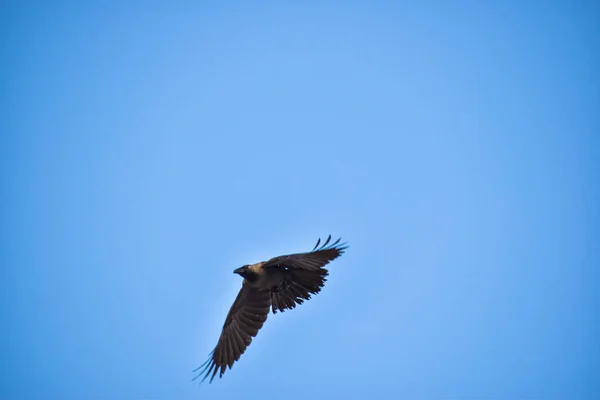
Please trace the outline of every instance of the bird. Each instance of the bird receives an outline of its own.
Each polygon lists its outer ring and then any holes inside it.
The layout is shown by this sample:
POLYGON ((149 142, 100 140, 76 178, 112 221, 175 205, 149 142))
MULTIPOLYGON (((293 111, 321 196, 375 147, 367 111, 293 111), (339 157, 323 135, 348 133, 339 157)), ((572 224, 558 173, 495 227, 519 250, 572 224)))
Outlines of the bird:
POLYGON ((277 256, 269 260, 243 266, 232 271, 244 278, 242 286, 226 317, 218 342, 206 361, 192 372, 196 374, 192 380, 202 377, 200 384, 210 377, 209 384, 218 374, 221 379, 227 368, 231 369, 233 365, 245 351, 264 324, 271 309, 274 314, 292 309, 310 299, 311 295, 319 293, 327 280, 328 272, 324 267, 343 254, 348 247, 346 242, 340 244, 341 238, 332 243, 330 234, 320 247, 321 241, 320 237, 313 249, 309 252, 277 256))

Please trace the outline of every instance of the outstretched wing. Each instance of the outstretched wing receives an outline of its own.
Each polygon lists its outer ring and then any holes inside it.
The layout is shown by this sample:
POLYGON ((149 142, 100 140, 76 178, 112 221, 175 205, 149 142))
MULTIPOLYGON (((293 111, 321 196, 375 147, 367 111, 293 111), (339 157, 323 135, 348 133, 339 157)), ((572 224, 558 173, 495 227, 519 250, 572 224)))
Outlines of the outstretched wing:
POLYGON ((329 244, 331 240, 331 234, 320 248, 320 238, 311 252, 294 254, 276 257, 266 262, 262 268, 282 268, 286 271, 283 285, 280 291, 272 292, 272 309, 274 313, 288 309, 292 309, 305 301, 310 299, 312 294, 317 294, 325 284, 328 273, 324 266, 341 255, 347 247, 345 243, 339 244, 340 239, 333 243, 329 244))
POLYGON ((210 383, 214 379, 217 373, 222 377, 227 367, 231 368, 234 362, 238 360, 266 321, 271 303, 270 291, 260 291, 244 283, 227 315, 218 343, 206 362, 192 372, 199 372, 193 379, 203 376, 202 382, 210 376, 210 383))
POLYGON ((328 243, 332 240, 330 234, 326 241, 319 247, 321 241, 320 238, 311 252, 286 255, 276 257, 271 259, 264 264, 262 268, 277 267, 281 267, 285 269, 292 269, 296 268, 308 270, 319 270, 333 260, 342 255, 347 247, 346 243, 340 243, 341 238, 331 244, 328 243))

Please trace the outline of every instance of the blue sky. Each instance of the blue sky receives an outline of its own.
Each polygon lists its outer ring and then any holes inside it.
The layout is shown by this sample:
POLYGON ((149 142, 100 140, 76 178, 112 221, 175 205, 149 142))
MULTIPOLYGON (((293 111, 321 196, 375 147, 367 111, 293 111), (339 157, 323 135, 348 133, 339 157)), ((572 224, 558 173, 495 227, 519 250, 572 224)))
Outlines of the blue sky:
POLYGON ((2 269, 0 283, 2 325, 0 399, 256 399, 274 395, 287 399, 480 399, 588 399, 600 397, 598 280, 600 107, 599 8, 590 2, 360 2, 160 3, 43 3, 9 2, 0 5, 0 132, 2 269), (332 265, 324 291, 294 311, 272 316, 233 370, 211 385, 196 385, 191 370, 204 361, 216 343, 222 323, 241 283, 233 268, 284 253, 310 250, 317 238, 330 234, 349 240, 349 251, 332 265))

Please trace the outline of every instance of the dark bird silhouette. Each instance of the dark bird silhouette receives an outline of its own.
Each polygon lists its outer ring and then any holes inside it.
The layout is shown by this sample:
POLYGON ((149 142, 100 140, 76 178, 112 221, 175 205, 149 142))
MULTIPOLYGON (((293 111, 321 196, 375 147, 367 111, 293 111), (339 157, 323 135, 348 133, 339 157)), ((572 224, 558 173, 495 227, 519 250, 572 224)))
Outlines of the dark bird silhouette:
POLYGON ((217 344, 206 362, 192 372, 198 372, 194 380, 202 376, 202 382, 210 376, 210 383, 217 374, 222 377, 227 367, 231 368, 244 352, 265 322, 271 308, 274 313, 291 309, 311 298, 311 294, 317 294, 325 284, 328 273, 324 266, 341 255, 347 247, 346 243, 339 243, 341 239, 330 244, 331 234, 319 248, 320 238, 311 252, 278 256, 267 261, 243 266, 233 271, 244 278, 242 287, 227 315, 217 344))

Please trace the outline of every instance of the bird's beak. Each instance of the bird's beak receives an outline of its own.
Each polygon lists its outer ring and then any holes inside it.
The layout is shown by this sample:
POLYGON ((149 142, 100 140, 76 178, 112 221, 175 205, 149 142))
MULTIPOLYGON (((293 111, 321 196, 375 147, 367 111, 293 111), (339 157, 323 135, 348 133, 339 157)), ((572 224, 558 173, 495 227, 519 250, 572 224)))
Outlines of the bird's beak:
POLYGON ((244 269, 245 268, 241 267, 239 268, 238 268, 233 271, 235 274, 239 274, 241 275, 244 270, 244 269))

